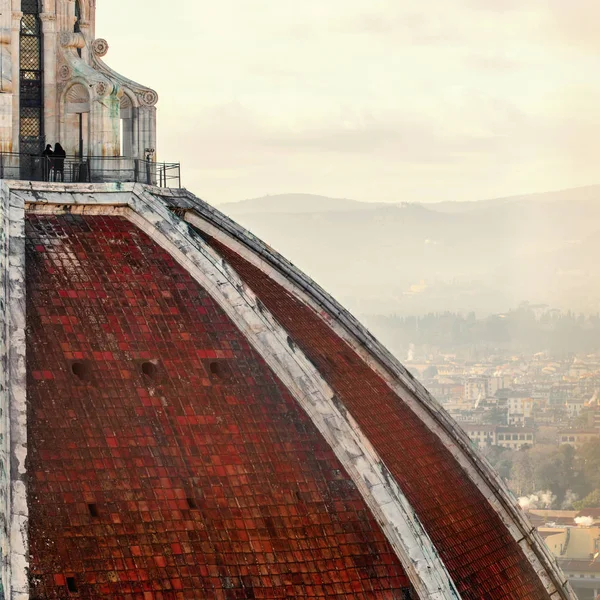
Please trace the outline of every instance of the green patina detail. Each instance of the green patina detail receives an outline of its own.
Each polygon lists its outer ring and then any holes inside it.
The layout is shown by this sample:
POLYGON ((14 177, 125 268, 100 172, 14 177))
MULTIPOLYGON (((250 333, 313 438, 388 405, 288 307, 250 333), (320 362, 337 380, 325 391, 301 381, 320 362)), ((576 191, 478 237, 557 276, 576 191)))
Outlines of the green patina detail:
POLYGON ((87 74, 87 70, 84 65, 84 67, 80 67, 78 62, 74 64, 76 65, 72 65, 73 71, 73 75, 76 76, 83 77, 87 74))

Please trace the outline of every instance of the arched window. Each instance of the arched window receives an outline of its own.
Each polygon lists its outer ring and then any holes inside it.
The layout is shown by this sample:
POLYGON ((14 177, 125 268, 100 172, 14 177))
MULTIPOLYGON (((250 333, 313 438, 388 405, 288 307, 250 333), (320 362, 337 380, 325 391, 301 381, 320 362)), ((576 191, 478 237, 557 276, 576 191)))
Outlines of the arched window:
POLYGON ((43 149, 44 140, 43 123, 42 43, 42 37, 39 5, 38 0, 22 0, 21 6, 23 14, 21 24, 20 41, 20 153, 39 155, 43 149))
MULTIPOLYGON (((75 5, 75 18, 76 18, 74 26, 74 33, 81 33, 81 8, 80 1, 76 0, 75 5)), ((81 58, 82 54, 81 48, 78 48, 77 51, 81 58)))

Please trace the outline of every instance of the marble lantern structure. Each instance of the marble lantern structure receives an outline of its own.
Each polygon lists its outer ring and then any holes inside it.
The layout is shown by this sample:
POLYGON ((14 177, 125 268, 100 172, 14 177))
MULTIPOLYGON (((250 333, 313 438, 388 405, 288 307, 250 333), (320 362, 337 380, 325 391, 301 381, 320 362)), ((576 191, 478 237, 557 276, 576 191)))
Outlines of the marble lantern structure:
MULTIPOLYGON (((461 429, 413 376, 342 306, 280 254, 190 192, 129 182, 63 183, 0 179, 0 600, 100 599, 127 600, 223 600, 299 598, 345 600, 576 600, 564 575, 504 484, 461 429)), ((71 155, 118 156, 121 146, 128 157, 138 158, 155 145, 155 92, 117 75, 101 61, 108 45, 94 36, 95 0, 1 0, 0 144, 2 152, 29 152, 59 141, 71 155)))
POLYGON ((147 149, 154 149, 156 144, 156 105, 158 97, 154 90, 136 83, 113 71, 103 60, 109 47, 105 40, 95 38, 95 0, 0 0, 0 152, 37 153, 47 144, 60 142, 69 155, 111 157, 123 155, 132 158, 145 158, 147 149))

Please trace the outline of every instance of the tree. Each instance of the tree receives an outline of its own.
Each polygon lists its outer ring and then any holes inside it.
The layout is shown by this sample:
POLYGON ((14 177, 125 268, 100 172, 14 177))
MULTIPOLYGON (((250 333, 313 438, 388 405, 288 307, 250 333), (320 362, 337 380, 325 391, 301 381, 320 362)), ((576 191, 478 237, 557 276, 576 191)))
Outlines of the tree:
POLYGON ((534 469, 529 451, 516 452, 514 459, 510 475, 511 481, 511 487, 517 495, 528 495, 536 491, 534 469))
POLYGON ((585 429, 590 427, 593 423, 593 415, 589 410, 584 410, 583 412, 575 417, 571 421, 570 426, 575 429, 585 429))
POLYGON ((553 445, 539 445, 532 448, 522 448, 519 452, 515 453, 513 466, 510 472, 510 480, 514 491, 519 495, 527 495, 542 491, 550 491, 554 497, 557 504, 561 505, 567 496, 567 492, 571 490, 579 495, 585 495, 589 490, 577 468, 575 449, 569 445, 557 447, 553 445))
POLYGON ((589 494, 581 500, 573 503, 573 507, 577 510, 583 510, 587 508, 600 508, 600 489, 596 489, 589 494))
POLYGON ((595 439, 584 444, 579 451, 579 460, 580 468, 583 473, 583 476, 588 487, 588 492, 591 490, 600 489, 600 439, 595 439))
POLYGON ((571 445, 564 445, 557 448, 556 447, 542 456, 539 460, 533 458, 538 489, 543 490, 549 489, 556 496, 558 505, 562 504, 569 490, 579 494, 587 491, 581 475, 576 468, 576 451, 571 445))
POLYGON ((513 466, 513 460, 514 452, 515 451, 498 446, 488 446, 482 449, 482 452, 493 467, 498 473, 502 479, 506 481, 510 479, 511 473, 513 466))

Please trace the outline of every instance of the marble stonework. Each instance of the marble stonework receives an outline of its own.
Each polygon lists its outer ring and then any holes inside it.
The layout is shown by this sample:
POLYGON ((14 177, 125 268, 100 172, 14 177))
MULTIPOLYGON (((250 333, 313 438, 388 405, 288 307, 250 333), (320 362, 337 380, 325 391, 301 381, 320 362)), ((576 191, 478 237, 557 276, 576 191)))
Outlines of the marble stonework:
MULTIPOLYGON (((42 35, 44 118, 43 131, 47 144, 60 142, 70 156, 80 152, 80 136, 83 141, 83 154, 89 156, 125 156, 133 158, 146 158, 146 149, 156 146, 156 104, 159 98, 156 92, 117 73, 104 63, 103 58, 109 50, 106 40, 95 38, 96 0, 37 0, 40 4, 40 16, 42 35), (76 18, 76 1, 79 6, 80 19, 76 18)), ((21 0, 0 0, 0 152, 19 152, 19 82, 21 10, 21 0)))

